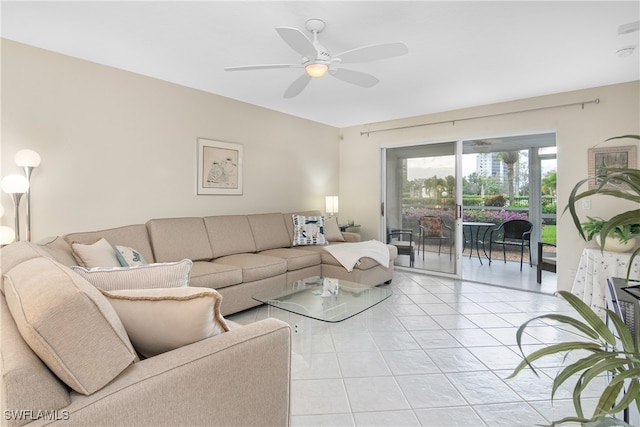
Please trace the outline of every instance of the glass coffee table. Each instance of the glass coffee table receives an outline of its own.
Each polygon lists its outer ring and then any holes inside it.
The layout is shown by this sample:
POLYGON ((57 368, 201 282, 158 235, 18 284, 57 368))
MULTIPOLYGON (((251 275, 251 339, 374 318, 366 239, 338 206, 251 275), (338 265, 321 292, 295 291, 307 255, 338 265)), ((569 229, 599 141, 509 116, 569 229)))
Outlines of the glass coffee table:
POLYGON ((252 298, 268 305, 269 309, 275 308, 305 317, 325 322, 335 323, 343 321, 360 313, 376 305, 391 296, 392 292, 388 289, 337 279, 332 279, 315 276, 296 281, 285 289, 277 291, 269 290, 257 293, 252 298), (323 283, 327 279, 338 285, 336 293, 323 292, 323 283))
POLYGON ((263 303, 268 306, 268 316, 277 318, 288 323, 292 329, 292 345, 293 351, 303 358, 311 367, 312 353, 311 345, 313 340, 314 330, 319 328, 322 324, 327 325, 343 321, 364 312, 390 297, 393 293, 386 288, 366 285, 337 279, 331 279, 315 276, 296 281, 282 290, 269 290, 256 293, 252 298, 263 303), (323 282, 327 288, 326 280, 330 280, 329 286, 337 284, 337 291, 333 293, 323 291, 323 282))

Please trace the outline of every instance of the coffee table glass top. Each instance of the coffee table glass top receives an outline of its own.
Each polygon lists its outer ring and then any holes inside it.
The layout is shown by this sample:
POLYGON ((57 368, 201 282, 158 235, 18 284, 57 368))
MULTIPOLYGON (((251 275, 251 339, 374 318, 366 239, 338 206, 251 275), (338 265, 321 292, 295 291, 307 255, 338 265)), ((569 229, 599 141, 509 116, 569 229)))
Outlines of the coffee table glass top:
POLYGON ((296 281, 282 290, 267 290, 253 295, 253 299, 274 307, 303 316, 326 322, 340 322, 364 311, 383 301, 393 294, 386 288, 371 286, 343 280, 330 279, 338 283, 337 293, 323 296, 323 277, 315 276, 296 281))

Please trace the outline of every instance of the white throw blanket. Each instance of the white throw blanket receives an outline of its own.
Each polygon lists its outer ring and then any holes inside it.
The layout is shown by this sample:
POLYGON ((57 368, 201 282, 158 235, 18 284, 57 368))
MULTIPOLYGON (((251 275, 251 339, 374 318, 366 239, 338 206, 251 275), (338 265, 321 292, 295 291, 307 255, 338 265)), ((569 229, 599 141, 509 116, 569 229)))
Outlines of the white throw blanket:
POLYGON ((356 242, 326 246, 323 248, 341 263, 347 271, 351 272, 355 266, 359 264, 361 258, 366 257, 373 259, 381 265, 386 268, 388 267, 390 254, 386 245, 379 241, 375 240, 369 240, 371 241, 356 242))

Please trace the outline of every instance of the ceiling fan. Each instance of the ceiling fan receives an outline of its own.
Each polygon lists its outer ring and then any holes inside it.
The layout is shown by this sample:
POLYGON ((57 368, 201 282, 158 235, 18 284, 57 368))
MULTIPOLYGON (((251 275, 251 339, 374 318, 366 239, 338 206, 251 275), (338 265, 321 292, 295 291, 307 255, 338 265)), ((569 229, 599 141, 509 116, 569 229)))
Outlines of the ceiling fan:
POLYGON ((292 98, 301 93, 309 83, 313 77, 320 77, 329 74, 338 79, 352 84, 367 88, 376 85, 379 81, 376 77, 363 72, 341 68, 342 64, 362 62, 367 62, 400 56, 409 53, 406 45, 400 42, 370 45, 345 51, 333 56, 329 52, 318 40, 318 35, 325 27, 325 23, 322 19, 313 18, 306 21, 305 28, 313 34, 313 40, 311 40, 299 29, 291 27, 276 27, 276 30, 282 39, 294 50, 302 56, 300 64, 269 64, 238 66, 223 68, 228 71, 257 70, 287 68, 303 68, 305 72, 292 83, 284 93, 284 98, 292 98))
POLYGON ((477 153, 487 153, 491 151, 491 142, 487 140, 473 140, 472 143, 473 143, 472 150, 477 153))

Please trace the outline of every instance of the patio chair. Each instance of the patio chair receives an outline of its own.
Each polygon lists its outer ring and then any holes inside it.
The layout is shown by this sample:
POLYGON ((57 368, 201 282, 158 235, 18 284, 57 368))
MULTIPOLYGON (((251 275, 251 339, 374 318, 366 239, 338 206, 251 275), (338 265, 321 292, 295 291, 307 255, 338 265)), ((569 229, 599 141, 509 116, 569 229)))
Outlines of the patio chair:
POLYGON ((537 274, 537 283, 541 285, 542 277, 542 272, 543 270, 552 272, 556 274, 556 245, 550 243, 538 242, 538 246, 537 251, 538 255, 537 274))
POLYGON ((520 247, 520 271, 522 271, 523 257, 524 248, 527 247, 529 252, 529 262, 532 266, 530 245, 531 233, 534 224, 526 220, 517 219, 505 221, 490 232, 489 245, 489 264, 491 264, 492 258, 492 249, 493 245, 502 245, 503 249, 504 262, 506 263, 506 246, 512 246, 520 247))
POLYGON ((452 228, 445 223, 441 217, 435 216, 427 215, 420 218, 419 225, 419 234, 418 239, 419 245, 419 249, 422 248, 422 258, 424 261, 425 245, 425 240, 437 240, 438 244, 438 255, 441 254, 442 241, 448 241, 450 260, 452 256, 453 232, 452 228))
POLYGON ((409 255, 410 259, 410 267, 414 267, 415 251, 415 243, 413 239, 413 230, 409 229, 391 229, 387 228, 387 243, 396 247, 398 251, 398 255, 409 255))

